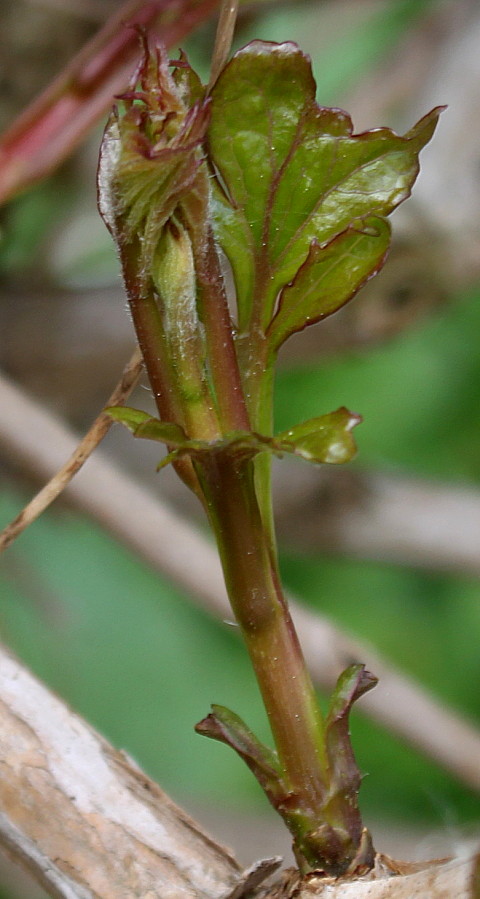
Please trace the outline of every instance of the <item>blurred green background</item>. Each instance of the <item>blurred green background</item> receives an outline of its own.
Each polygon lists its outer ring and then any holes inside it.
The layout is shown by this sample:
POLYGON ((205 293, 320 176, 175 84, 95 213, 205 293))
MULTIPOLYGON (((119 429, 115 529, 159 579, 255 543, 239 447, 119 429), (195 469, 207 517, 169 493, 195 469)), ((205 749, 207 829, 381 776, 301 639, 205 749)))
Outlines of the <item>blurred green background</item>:
MULTIPOLYGON (((193 726, 214 702, 231 707, 268 740, 267 728, 244 652, 230 627, 213 622, 192 606, 181 592, 141 563, 92 522, 59 503, 28 531, 3 556, 0 578, 0 625, 2 638, 54 689, 119 747, 125 748, 174 798, 193 806, 229 804, 232 810, 265 812, 265 802, 252 776, 228 749, 194 735, 193 726)), ((365 416, 357 433, 359 448, 358 467, 406 472, 438 480, 477 486, 480 482, 480 283, 475 276, 462 283, 446 276, 447 301, 419 321, 366 349, 354 348, 340 354, 290 359, 277 375, 276 424, 281 429, 344 404, 365 416)), ((374 562, 324 557, 290 548, 281 546, 281 565, 287 589, 370 643, 451 706, 479 721, 480 634, 480 585, 474 578, 416 571, 374 562)), ((321 102, 342 105, 413 38, 453 5, 438 0, 356 3, 298 2, 250 6, 240 23, 239 45, 254 37, 297 40, 312 55, 321 102)), ((63 229, 76 236, 77 218, 85 215, 84 184, 74 176, 93 179, 87 188, 89 216, 93 216, 94 149, 83 159, 10 205, 4 212, 0 247, 1 299, 16 291, 30 291, 40 268, 43 288, 52 284, 56 291, 88 291, 117 281, 116 259, 100 223, 92 240, 55 240, 63 229)), ((416 827, 462 829, 479 818, 478 798, 440 769, 356 713, 352 726, 360 768, 367 774, 362 787, 363 807, 368 820, 389 819, 416 827)), ((5 458, 0 497, 0 523, 7 523, 30 496, 34 486, 5 458)), ((205 74, 213 31, 209 25, 187 43, 190 56, 205 74)), ((13 363, 6 352, 9 318, 5 316, 1 338, 8 371, 22 370, 22 358, 13 363)), ((386 124, 394 126, 406 114, 393 99, 386 124)), ((60 406, 78 427, 78 414, 60 406)), ((58 398, 46 397, 47 404, 55 407, 58 398)))

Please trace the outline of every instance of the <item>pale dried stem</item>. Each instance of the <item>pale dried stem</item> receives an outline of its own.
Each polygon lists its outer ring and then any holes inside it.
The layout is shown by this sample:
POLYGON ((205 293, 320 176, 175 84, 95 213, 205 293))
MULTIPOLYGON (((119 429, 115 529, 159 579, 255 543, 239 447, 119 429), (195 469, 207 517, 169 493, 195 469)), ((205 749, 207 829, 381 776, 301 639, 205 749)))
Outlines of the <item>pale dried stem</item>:
POLYGON ((14 858, 28 868, 53 897, 64 899, 117 899, 121 896, 148 899, 219 899, 232 890, 240 875, 240 868, 228 851, 214 843, 151 781, 123 755, 117 752, 14 659, 0 648, 0 842, 14 858))
MULTIPOLYGON (((33 523, 62 492, 91 455, 108 432, 113 423, 112 419, 103 411, 97 417, 88 431, 78 444, 68 460, 49 481, 22 510, 10 524, 0 532, 0 553, 8 547, 29 525, 33 523)), ((107 401, 106 406, 123 405, 138 382, 143 368, 143 359, 140 349, 136 347, 129 361, 124 368, 121 378, 107 401)), ((25 424, 26 433, 31 434, 28 420, 25 424)))
POLYGON ((238 10, 239 0, 223 0, 220 11, 214 48, 212 56, 211 70, 208 88, 209 93, 215 84, 219 75, 226 63, 229 55, 233 38, 238 10))
MULTIPOLYGON (((292 602, 291 611, 308 666, 315 682, 321 687, 330 689, 338 674, 353 662, 362 662, 380 678, 380 685, 362 700, 361 706, 364 712, 441 765, 475 790, 480 790, 480 733, 465 719, 444 707, 417 684, 394 669, 358 640, 350 638, 323 616, 315 615, 292 602)), ((184 589, 189 598, 215 617, 228 620, 231 616, 218 557, 212 545, 196 530, 146 489, 140 486, 105 458, 100 449, 68 488, 68 496, 150 564, 184 589)), ((0 382, 0 406, 2 410, 2 427, 0 431, 0 447, 37 476, 49 477, 75 449, 77 437, 26 395, 3 378, 0 382)))
POLYGON ((284 876, 285 884, 269 893, 269 899, 478 899, 478 876, 480 855, 450 860, 439 860, 419 865, 399 864, 384 856, 377 856, 375 870, 369 875, 351 882, 326 880, 313 875, 307 884, 299 885, 295 874, 284 876))

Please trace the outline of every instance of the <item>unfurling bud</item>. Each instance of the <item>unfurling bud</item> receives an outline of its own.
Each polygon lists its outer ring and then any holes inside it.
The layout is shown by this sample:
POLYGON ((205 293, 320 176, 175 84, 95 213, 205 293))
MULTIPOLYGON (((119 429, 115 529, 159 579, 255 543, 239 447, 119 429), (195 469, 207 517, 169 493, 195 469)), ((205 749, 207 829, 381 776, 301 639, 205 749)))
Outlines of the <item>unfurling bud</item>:
MULTIPOLYGON (((152 278, 157 294, 165 303, 165 311, 167 315, 172 306, 184 308, 195 306, 195 274, 193 254, 191 242, 185 227, 171 219, 165 226, 161 238, 157 244, 152 262, 152 278)), ((196 315, 196 311, 194 307, 191 314, 196 315)))
POLYGON ((151 274, 162 315, 163 326, 170 350, 173 355, 177 372, 182 371, 188 380, 193 370, 197 370, 196 381, 199 376, 197 365, 203 355, 202 338, 196 304, 196 284, 194 258, 191 241, 186 228, 172 218, 165 225, 160 239, 157 244, 152 262, 151 274))
POLYGON ((169 63, 162 47, 150 52, 144 38, 144 55, 128 91, 120 97, 124 107, 112 114, 103 138, 98 177, 100 211, 119 249, 128 286, 134 280, 137 294, 148 291, 152 277, 152 267, 166 224, 173 216, 187 228, 194 243, 201 246, 206 224, 208 200, 208 178, 201 147, 208 121, 208 102, 202 99, 201 85, 183 57, 178 61, 174 76, 169 72, 169 63))
POLYGON ((197 310, 197 266, 204 253, 208 229, 209 183, 202 145, 208 121, 208 106, 203 87, 183 56, 176 62, 172 73, 164 49, 150 50, 143 36, 144 55, 129 90, 120 98, 122 106, 113 113, 106 129, 101 151, 98 180, 100 211, 118 247, 133 317, 162 418, 180 425, 191 438, 215 439, 219 433, 209 384, 204 333, 197 310))

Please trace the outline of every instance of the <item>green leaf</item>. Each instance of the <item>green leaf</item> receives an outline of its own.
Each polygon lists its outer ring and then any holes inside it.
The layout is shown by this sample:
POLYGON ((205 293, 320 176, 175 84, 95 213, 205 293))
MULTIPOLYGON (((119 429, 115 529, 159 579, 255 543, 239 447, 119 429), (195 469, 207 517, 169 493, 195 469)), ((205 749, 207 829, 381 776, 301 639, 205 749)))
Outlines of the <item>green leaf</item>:
POLYGON ((229 454, 238 457, 254 457, 257 453, 266 451, 277 455, 281 452, 272 438, 266 437, 249 432, 238 431, 229 433, 223 438, 211 442, 193 439, 189 439, 181 427, 174 423, 162 421, 141 410, 125 406, 106 407, 105 412, 116 421, 124 425, 138 438, 149 439, 168 445, 173 451, 163 458, 157 467, 157 471, 179 458, 186 455, 200 457, 217 453, 229 454))
POLYGON ((113 406, 105 408, 105 413, 109 415, 112 419, 125 425, 133 434, 139 425, 148 420, 151 416, 144 411, 131 407, 120 405, 122 406, 113 406))
POLYGON ((199 76, 192 68, 184 51, 180 48, 178 58, 170 62, 173 67, 173 79, 181 95, 182 99, 187 107, 191 107, 196 103, 200 103, 205 100, 206 88, 203 86, 199 76))
POLYGON ((189 441, 181 427, 173 423, 163 422, 143 411, 125 406, 109 407, 105 410, 112 418, 126 426, 136 437, 154 440, 178 448, 185 446, 189 441))
POLYGON ((173 450, 159 464, 157 471, 184 455, 201 458, 207 455, 224 454, 237 457, 252 458, 259 453, 266 452, 279 456, 287 452, 316 463, 342 463, 348 461, 355 455, 356 447, 351 432, 352 428, 361 421, 361 417, 343 407, 333 412, 307 421, 277 435, 273 438, 251 432, 231 432, 221 439, 211 442, 189 439, 181 427, 173 423, 163 422, 143 411, 125 406, 115 406, 105 410, 114 420, 123 424, 138 438, 150 439, 167 445, 173 450))
POLYGON ((234 749, 246 763, 266 793, 273 805, 277 805, 285 796, 286 790, 282 782, 282 774, 276 753, 261 743, 240 717, 227 708, 219 705, 212 705, 212 712, 195 726, 195 731, 200 734, 224 743, 234 749))
POLYGON ((390 225, 386 220, 376 217, 370 217, 357 223, 324 245, 320 245, 316 240, 311 243, 307 258, 297 273, 293 281, 281 291, 278 309, 266 333, 275 352, 291 334, 332 314, 352 298, 358 291, 383 266, 390 240, 390 225))
POLYGON ((209 153, 219 175, 214 208, 217 236, 232 266, 238 297, 238 322, 240 333, 254 327, 268 328, 279 291, 292 281, 308 257, 313 240, 324 246, 368 215, 385 216, 407 197, 418 173, 418 153, 433 135, 440 109, 433 110, 402 138, 385 128, 354 135, 350 117, 344 111, 319 107, 315 100, 315 85, 309 60, 294 43, 274 44, 255 40, 236 54, 220 76, 212 92, 211 118, 208 134, 209 153))
POLYGON ((357 796, 360 787, 361 777, 355 759, 351 743, 349 729, 349 716, 353 703, 377 684, 377 678, 365 669, 365 665, 357 664, 351 666, 340 675, 331 698, 325 725, 325 741, 330 770, 330 803, 339 801, 345 809, 350 807, 353 815, 358 815, 357 796))
POLYGON ((351 460, 356 452, 356 445, 351 432, 354 426, 361 422, 361 417, 342 407, 334 412, 318 417, 309 420, 275 436, 273 443, 278 450, 295 454, 310 462, 321 463, 340 464, 351 460))

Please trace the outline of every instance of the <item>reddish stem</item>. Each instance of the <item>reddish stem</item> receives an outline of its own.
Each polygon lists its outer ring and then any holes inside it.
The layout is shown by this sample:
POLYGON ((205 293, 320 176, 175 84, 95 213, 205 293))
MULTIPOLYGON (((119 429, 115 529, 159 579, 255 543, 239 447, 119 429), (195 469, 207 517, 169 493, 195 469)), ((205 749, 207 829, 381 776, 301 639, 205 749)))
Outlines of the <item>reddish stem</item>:
POLYGON ((207 235, 206 246, 197 256, 196 263, 201 306, 209 356, 212 380, 221 423, 225 432, 239 430, 250 431, 250 424, 243 391, 241 377, 233 337, 233 329, 217 252, 214 241, 213 233, 209 230, 207 235))
POLYGON ((312 819, 310 826, 320 817, 326 791, 326 761, 324 757, 322 720, 311 681, 279 582, 275 555, 263 526, 255 492, 252 463, 218 455, 198 467, 211 525, 216 537, 231 605, 244 636, 266 707, 285 779, 294 795, 296 807, 312 819))
POLYGON ((128 0, 91 41, 87 43, 66 68, 24 111, 4 134, 0 142, 0 203, 5 202, 17 193, 48 175, 66 159, 92 127, 111 107, 113 98, 125 89, 140 50, 137 31, 132 26, 156 29, 158 39, 169 48, 185 37, 216 10, 219 0, 128 0))

